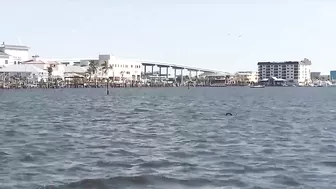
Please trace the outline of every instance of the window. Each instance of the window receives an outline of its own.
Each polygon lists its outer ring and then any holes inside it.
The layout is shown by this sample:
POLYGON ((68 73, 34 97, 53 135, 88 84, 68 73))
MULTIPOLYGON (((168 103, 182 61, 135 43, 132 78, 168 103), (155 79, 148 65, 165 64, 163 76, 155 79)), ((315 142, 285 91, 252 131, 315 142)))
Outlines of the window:
POLYGON ((131 65, 131 68, 133 68, 133 65, 131 65))
POLYGON ((8 64, 8 60, 5 60, 5 64, 8 64))

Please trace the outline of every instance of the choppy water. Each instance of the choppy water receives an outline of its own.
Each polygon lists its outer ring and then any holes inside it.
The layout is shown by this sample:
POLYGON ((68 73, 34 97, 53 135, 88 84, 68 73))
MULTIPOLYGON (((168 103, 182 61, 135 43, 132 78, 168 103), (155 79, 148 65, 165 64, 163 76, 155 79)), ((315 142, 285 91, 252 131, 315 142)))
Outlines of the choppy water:
POLYGON ((104 95, 104 89, 64 89, 50 90, 0 91, 0 189, 26 188, 69 189, 96 189, 185 188, 327 188, 336 188, 336 88, 274 88, 256 89, 228 88, 191 88, 190 90, 177 88, 139 89, 112 89, 109 96, 104 95), (225 116, 225 112, 231 112, 234 116, 225 116))

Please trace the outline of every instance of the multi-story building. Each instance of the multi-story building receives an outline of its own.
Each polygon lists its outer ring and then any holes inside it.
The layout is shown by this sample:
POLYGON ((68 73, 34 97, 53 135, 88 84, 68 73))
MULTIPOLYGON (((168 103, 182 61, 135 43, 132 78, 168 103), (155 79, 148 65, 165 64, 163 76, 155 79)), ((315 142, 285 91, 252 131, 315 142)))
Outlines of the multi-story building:
MULTIPOLYGON (((119 59, 113 56, 109 55, 99 55, 99 65, 102 65, 106 60, 111 67, 111 69, 107 72, 108 77, 113 78, 114 81, 128 80, 129 81, 139 81, 141 78, 142 65, 141 62, 127 60, 119 59)), ((97 74, 104 75, 103 73, 99 73, 97 74)), ((102 70, 99 71, 102 72, 102 70)))
POLYGON ((296 61, 274 62, 258 62, 258 71, 259 73, 258 80, 262 80, 267 79, 274 77, 279 79, 283 79, 287 81, 288 82, 299 84, 301 85, 306 84, 311 82, 311 65, 312 65, 311 61, 305 58, 304 60, 300 61, 296 61))
POLYGON ((1 46, 0 44, 0 65, 1 67, 13 64, 18 64, 29 59, 29 53, 28 55, 29 47, 20 45, 8 45, 4 43, 3 42, 1 46))

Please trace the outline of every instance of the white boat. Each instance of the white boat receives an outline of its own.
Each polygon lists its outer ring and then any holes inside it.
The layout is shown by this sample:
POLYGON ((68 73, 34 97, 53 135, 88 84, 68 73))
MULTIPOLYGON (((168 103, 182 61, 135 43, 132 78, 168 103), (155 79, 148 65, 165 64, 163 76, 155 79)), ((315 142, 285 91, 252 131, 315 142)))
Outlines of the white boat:
POLYGON ((253 86, 250 86, 250 88, 265 88, 265 86, 263 85, 257 85, 253 86))

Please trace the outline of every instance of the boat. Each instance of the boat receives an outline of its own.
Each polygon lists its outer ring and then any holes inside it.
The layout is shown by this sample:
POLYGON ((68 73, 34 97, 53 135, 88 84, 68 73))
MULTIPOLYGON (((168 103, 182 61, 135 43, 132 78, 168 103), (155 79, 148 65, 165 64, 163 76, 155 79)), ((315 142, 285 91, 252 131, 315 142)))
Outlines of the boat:
POLYGON ((265 86, 263 85, 253 85, 255 86, 250 86, 250 88, 265 88, 265 86))
POLYGON ((213 84, 210 84, 210 87, 226 87, 226 84, 224 83, 217 83, 213 84))

